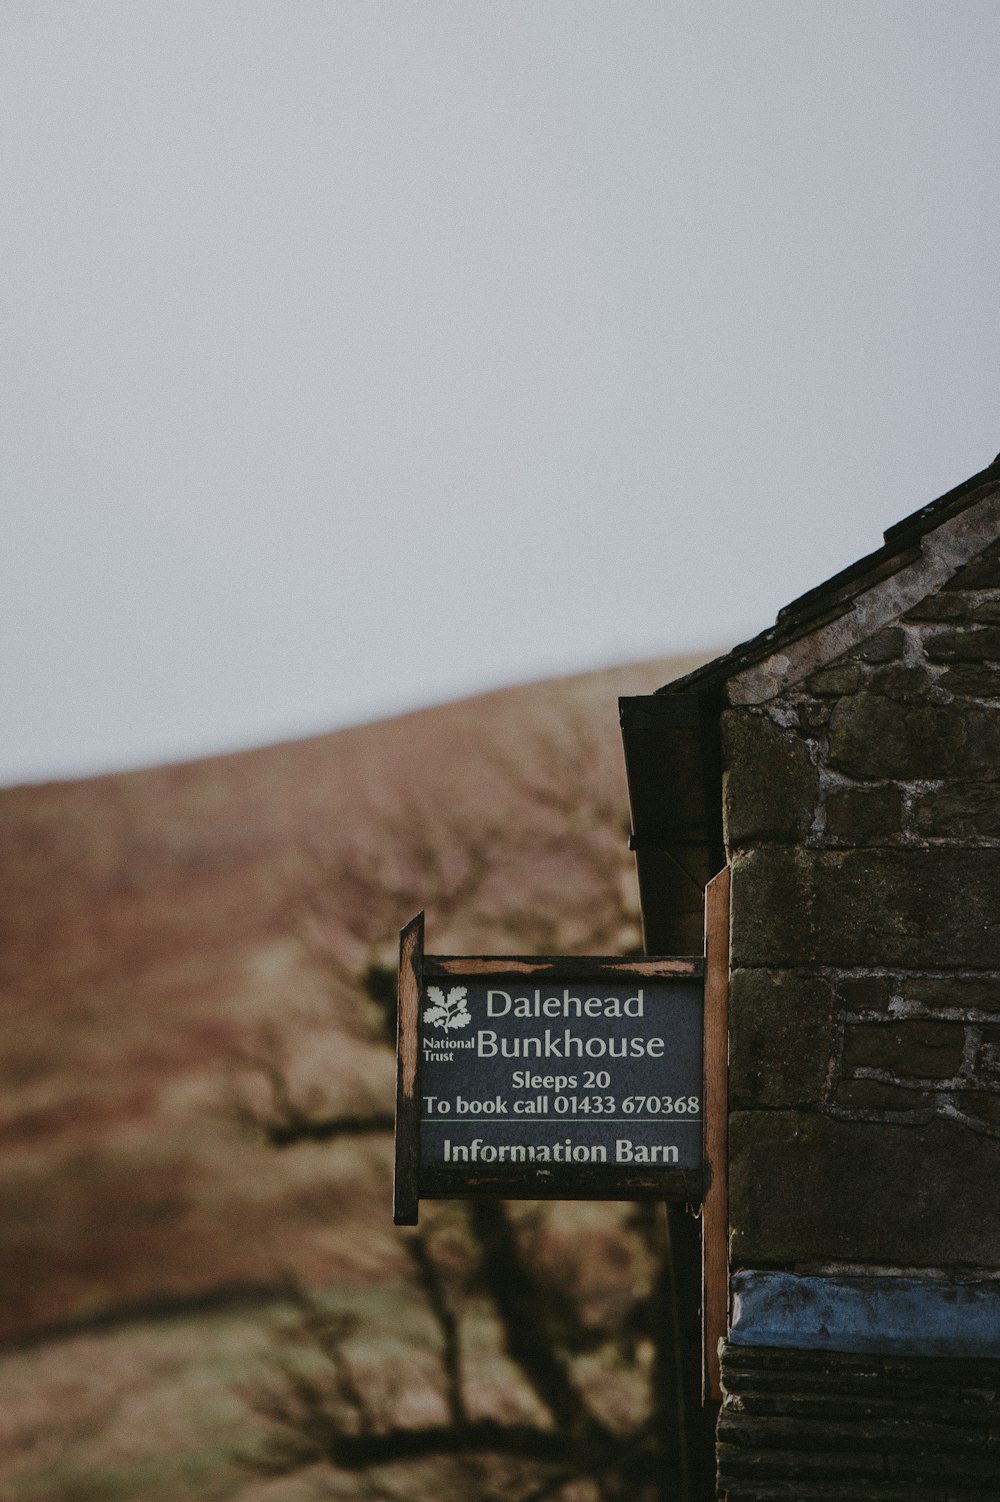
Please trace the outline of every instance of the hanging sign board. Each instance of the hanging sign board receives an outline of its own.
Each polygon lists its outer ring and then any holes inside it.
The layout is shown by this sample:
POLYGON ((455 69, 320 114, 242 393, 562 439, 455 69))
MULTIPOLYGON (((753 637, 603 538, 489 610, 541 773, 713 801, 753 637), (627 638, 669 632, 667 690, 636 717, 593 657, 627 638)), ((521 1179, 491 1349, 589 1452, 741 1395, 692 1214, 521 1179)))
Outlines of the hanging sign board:
POLYGON ((422 915, 404 929, 401 938, 395 1201, 396 1224, 415 1224, 420 1198, 472 1197, 583 1199, 677 1198, 699 1203, 703 1196, 703 959, 463 957, 424 956, 422 915))

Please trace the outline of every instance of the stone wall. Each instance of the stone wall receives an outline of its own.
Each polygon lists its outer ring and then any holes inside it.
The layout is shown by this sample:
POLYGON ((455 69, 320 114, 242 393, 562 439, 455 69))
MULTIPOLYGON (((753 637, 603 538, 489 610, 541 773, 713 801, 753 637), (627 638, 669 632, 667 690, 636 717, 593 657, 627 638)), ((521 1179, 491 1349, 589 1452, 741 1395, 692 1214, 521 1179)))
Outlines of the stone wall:
POLYGON ((731 1212, 733 1265, 766 1267, 883 1266, 978 1274, 1000 1271, 1000 856, 1000 544, 996 544, 915 609, 794 689, 760 707, 729 709, 723 718, 726 840, 733 869, 731 1028, 731 1212))
POLYGON ((718 1452, 720 1479, 728 1502, 895 1502, 995 1502, 1000 1484, 1000 1359, 956 1360, 730 1347, 723 1348, 721 1367, 729 1393, 720 1415, 718 1452))

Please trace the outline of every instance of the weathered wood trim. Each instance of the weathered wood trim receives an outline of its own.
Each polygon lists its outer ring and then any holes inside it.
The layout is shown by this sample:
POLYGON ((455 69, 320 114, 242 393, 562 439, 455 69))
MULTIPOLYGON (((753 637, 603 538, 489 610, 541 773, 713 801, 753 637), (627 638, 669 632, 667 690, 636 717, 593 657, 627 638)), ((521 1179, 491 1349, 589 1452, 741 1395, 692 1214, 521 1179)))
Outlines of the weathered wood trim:
POLYGON ((616 979, 699 978, 705 974, 705 961, 699 957, 693 958, 663 957, 627 959, 612 957, 569 957, 425 956, 423 970, 424 976, 475 975, 526 975, 541 979, 553 975, 574 979, 616 979))
POLYGON ((706 964, 704 1050, 705 1095, 704 1110, 706 1192, 702 1212, 703 1284, 702 1304, 703 1336, 703 1399, 721 1401, 719 1342, 727 1336, 729 1307, 728 1232, 728 1009, 729 975, 730 870, 728 865, 713 878, 706 890, 706 964))
POLYGON ((394 1224, 417 1225, 419 1204, 420 1112, 419 1075, 419 1015, 423 983, 422 973, 423 961, 424 916, 421 912, 401 931, 398 991, 398 1028, 394 1195, 394 1224))

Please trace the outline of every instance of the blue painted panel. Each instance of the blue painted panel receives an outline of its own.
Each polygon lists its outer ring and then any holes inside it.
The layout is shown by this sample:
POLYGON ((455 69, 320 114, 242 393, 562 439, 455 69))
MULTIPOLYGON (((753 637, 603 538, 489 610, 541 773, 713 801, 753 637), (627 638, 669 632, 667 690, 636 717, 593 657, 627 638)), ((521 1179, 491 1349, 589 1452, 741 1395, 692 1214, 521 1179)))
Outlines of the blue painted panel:
POLYGON ((810 1277, 784 1273, 743 1271, 732 1277, 733 1319, 729 1338, 732 1344, 862 1353, 1000 1357, 1000 1282, 961 1282, 903 1277, 810 1277))

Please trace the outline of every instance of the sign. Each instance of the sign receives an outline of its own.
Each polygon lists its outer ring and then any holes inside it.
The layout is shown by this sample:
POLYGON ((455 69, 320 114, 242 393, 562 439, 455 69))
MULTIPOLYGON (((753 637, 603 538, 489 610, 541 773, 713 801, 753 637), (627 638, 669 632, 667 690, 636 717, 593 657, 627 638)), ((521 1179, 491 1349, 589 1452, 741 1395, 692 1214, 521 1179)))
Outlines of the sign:
POLYGON ((415 1224, 419 1199, 493 1195, 511 1198, 679 1198, 699 1203, 703 1196, 704 1089, 703 1084, 703 959, 463 957, 424 956, 422 916, 402 931, 401 942, 395 1208, 397 1224, 415 1224))

